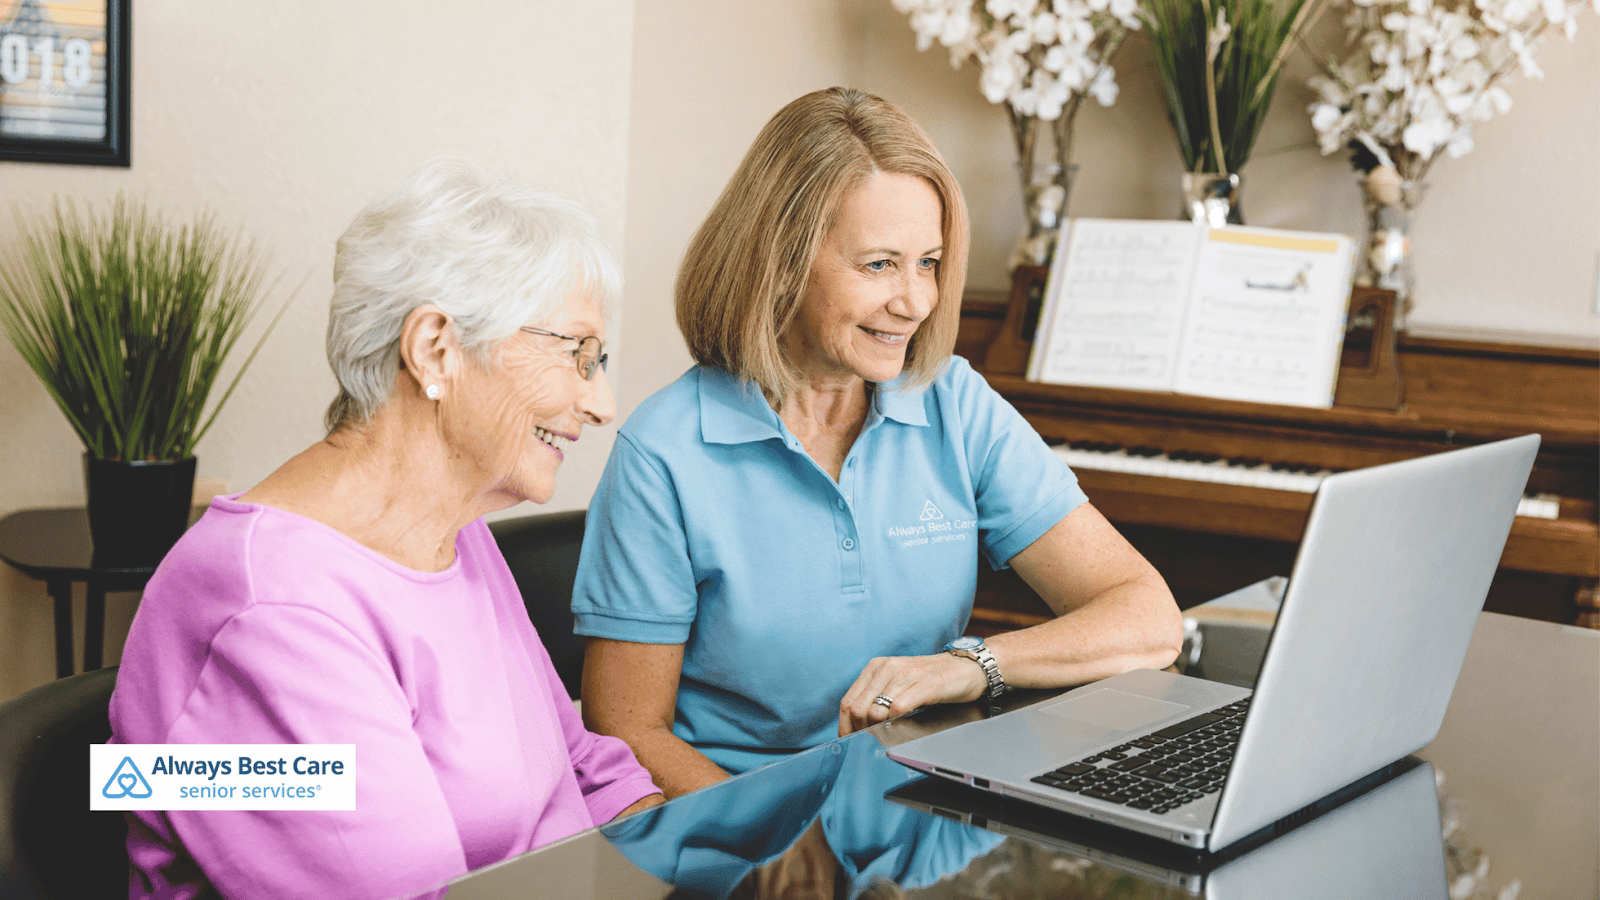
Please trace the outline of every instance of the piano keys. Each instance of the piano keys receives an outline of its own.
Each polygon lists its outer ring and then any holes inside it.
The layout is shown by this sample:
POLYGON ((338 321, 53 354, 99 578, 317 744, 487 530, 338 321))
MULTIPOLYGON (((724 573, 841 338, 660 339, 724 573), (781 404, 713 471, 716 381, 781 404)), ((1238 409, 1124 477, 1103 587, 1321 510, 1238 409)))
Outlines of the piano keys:
MULTIPOLYGON (((1333 470, 1302 464, 1267 461, 1252 457, 1223 458, 1219 455, 1181 451, 1164 452, 1154 447, 1125 447, 1088 441, 1055 444, 1054 453, 1076 471, 1092 470, 1313 494, 1333 470)), ((1531 491, 1519 501, 1518 516, 1551 520, 1559 518, 1559 496, 1531 491)))
MULTIPOLYGON (((1185 607, 1272 575, 1288 573, 1317 481, 1328 474, 1532 432, 1543 435, 1541 451, 1485 608, 1555 621, 1600 626, 1600 610, 1594 607, 1600 556, 1600 350, 1419 338, 1402 335, 1397 348, 1406 405, 1395 411, 1336 406, 1325 410, 1223 401, 1175 394, 1038 384, 1013 375, 984 374, 1073 467, 1090 499, 1161 571, 1185 607)), ((1049 612, 1013 574, 997 573, 981 577, 973 629, 990 631, 1038 622, 1049 612)), ((968 293, 956 352, 981 362, 1006 313, 1005 297, 968 293)))

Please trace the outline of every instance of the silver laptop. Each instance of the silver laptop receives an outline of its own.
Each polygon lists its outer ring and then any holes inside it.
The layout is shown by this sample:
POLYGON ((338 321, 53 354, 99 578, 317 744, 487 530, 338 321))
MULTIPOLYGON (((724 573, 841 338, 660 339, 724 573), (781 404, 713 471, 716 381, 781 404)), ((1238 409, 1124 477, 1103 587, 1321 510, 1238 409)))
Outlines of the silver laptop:
POLYGON ((1350 783, 1425 746, 1436 736, 1539 446, 1537 434, 1329 476, 1318 490, 1254 690, 1157 671, 1140 669, 1081 687, 1049 701, 911 741, 889 750, 890 757, 916 769, 1198 849, 1217 850, 1285 819, 1350 783))

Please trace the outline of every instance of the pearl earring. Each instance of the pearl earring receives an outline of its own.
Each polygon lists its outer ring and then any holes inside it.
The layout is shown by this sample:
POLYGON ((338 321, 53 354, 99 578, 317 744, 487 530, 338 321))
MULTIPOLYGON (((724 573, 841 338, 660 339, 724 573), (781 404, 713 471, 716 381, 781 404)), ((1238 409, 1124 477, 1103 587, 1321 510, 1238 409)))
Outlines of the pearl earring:
POLYGON ((428 384, 426 387, 424 392, 427 399, 437 401, 440 395, 440 387, 436 384, 428 384))

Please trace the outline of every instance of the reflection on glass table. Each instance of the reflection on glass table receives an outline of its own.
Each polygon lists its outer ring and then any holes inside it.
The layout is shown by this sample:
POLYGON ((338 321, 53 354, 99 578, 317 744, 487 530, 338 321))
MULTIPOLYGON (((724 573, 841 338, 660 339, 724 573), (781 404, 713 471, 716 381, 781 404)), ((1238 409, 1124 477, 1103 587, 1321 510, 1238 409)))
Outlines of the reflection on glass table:
POLYGON ((1431 766, 1413 761, 1405 771, 1272 841, 1251 844, 1226 855, 1207 857, 963 787, 923 778, 887 758, 877 736, 865 731, 458 881, 449 887, 449 898, 564 896, 606 898, 818 898, 952 898, 1113 897, 1125 898, 1212 897, 1446 897, 1438 808, 1431 766))
POLYGON ((880 742, 867 732, 809 750, 769 768, 739 792, 704 790, 599 830, 614 847, 644 870, 678 887, 681 895, 699 897, 859 897, 864 891, 876 896, 896 886, 912 889, 934 883, 1001 843, 1003 836, 967 827, 907 807, 881 802, 887 792, 921 777, 887 758, 880 742))

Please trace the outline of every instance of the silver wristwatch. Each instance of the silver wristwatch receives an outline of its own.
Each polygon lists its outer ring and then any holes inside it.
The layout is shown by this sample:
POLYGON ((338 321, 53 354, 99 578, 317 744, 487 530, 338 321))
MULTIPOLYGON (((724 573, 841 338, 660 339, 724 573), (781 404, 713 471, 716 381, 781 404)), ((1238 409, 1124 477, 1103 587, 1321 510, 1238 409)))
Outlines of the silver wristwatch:
POLYGON ((944 649, 950 654, 975 661, 983 668, 988 684, 986 696, 992 699, 997 698, 1008 689, 1001 674, 998 664, 982 639, 974 636, 962 636, 947 644, 944 649))

